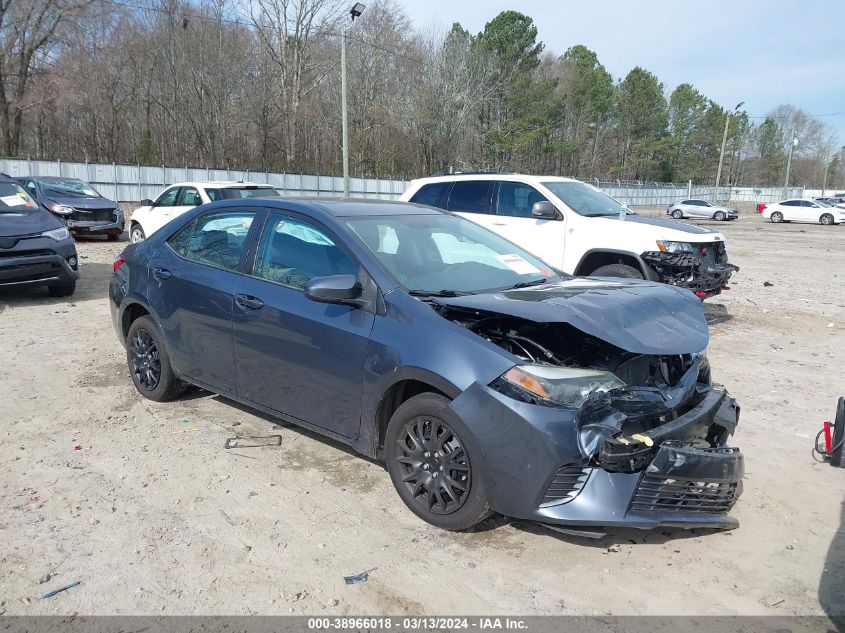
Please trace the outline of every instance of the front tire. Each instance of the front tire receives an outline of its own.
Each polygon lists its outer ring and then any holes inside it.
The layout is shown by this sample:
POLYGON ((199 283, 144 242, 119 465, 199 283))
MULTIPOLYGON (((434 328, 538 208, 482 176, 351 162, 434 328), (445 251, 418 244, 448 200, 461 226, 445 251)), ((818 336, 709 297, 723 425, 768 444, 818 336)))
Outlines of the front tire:
POLYGON ((725 212, 719 211, 714 214, 714 219, 718 221, 724 221, 726 218, 725 212))
POLYGON ((770 217, 771 222, 774 223, 781 223, 784 221, 782 213, 778 212, 773 212, 770 217))
POLYGON ((609 264, 601 267, 593 271, 589 276, 604 277, 616 277, 634 279, 644 279, 642 272, 630 266, 623 264, 609 264))
POLYGON ((480 467, 480 459, 458 434, 458 427, 466 434, 460 421, 449 408, 449 400, 440 394, 422 393, 409 399, 398 408, 391 418, 386 431, 385 444, 387 468, 396 491, 409 509, 426 522, 446 530, 459 531, 473 527, 491 514, 486 493, 486 487, 480 467))
POLYGON ((142 227, 137 223, 133 223, 130 230, 130 243, 138 243, 144 241, 146 238, 145 233, 142 227))
POLYGON ((155 324, 149 316, 141 316, 131 324, 126 339, 128 367, 134 384, 139 393, 146 398, 159 402, 171 400, 181 394, 185 386, 183 382, 176 377, 171 367, 162 336, 155 324))
POLYGON ((683 219, 683 214, 681 210, 677 209, 672 212, 672 217, 676 219, 683 219))
POLYGON ((831 225, 834 223, 834 219, 832 215, 830 214, 823 214, 820 219, 820 224, 825 225, 831 225))

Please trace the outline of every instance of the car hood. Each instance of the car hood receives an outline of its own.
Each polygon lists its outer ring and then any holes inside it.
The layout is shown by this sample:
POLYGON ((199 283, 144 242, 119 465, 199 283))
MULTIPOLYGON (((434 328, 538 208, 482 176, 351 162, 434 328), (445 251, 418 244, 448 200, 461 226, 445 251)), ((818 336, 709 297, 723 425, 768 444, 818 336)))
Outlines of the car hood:
MULTIPOLYGON (((655 239, 675 241, 700 242, 724 241, 724 236, 719 232, 703 227, 667 219, 648 217, 637 215, 626 215, 624 219, 620 219, 617 215, 612 216, 600 216, 596 220, 627 224, 626 232, 637 233, 639 237, 651 236, 655 239)), ((616 230, 620 227, 612 227, 616 230)))
POLYGON ((638 354, 672 355, 700 352, 706 348, 709 340, 708 327, 700 301, 688 290, 647 281, 588 278, 573 278, 556 283, 535 287, 490 293, 435 299, 436 303, 449 306, 496 313, 525 319, 539 323, 567 323, 581 331, 630 352, 638 354))
POLYGON ((61 227, 62 225, 53 215, 46 211, 41 209, 35 209, 33 210, 18 212, 0 212, 0 237, 11 237, 36 234, 61 227))
POLYGON ((117 207, 117 203, 108 199, 103 197, 95 198, 86 198, 67 196, 59 196, 51 195, 43 197, 43 202, 55 203, 72 207, 76 209, 90 210, 113 209, 117 207))

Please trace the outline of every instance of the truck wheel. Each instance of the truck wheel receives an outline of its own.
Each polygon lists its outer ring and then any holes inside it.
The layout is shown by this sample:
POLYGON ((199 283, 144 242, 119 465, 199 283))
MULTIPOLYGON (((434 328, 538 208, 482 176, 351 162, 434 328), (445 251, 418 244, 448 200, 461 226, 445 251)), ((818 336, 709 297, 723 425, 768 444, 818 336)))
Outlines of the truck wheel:
POLYGON ((133 223, 131 227, 130 234, 130 241, 132 244, 141 242, 145 240, 145 233, 142 227, 137 223, 133 223))
POLYGON ((593 271, 589 276, 604 277, 615 277, 635 279, 644 279, 642 272, 630 266, 623 264, 609 264, 601 267, 593 271))
POLYGON ((75 292, 76 282, 75 281, 57 285, 53 285, 48 287, 48 291, 51 296, 56 297, 66 297, 70 296, 75 292))
POLYGON ((676 219, 681 219, 683 218, 683 214, 681 210, 677 209, 672 212, 672 217, 676 219))

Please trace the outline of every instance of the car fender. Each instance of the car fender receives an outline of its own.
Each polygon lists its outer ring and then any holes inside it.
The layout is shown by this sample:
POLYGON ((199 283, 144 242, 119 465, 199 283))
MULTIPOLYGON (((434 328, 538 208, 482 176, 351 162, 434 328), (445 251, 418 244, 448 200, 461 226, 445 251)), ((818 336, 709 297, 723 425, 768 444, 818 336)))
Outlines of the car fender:
POLYGON ((639 254, 624 250, 603 248, 594 248, 585 252, 574 269, 574 274, 578 276, 590 273, 584 273, 581 268, 587 259, 594 254, 607 254, 624 256, 634 258, 638 263, 640 270, 644 275, 646 279, 653 280, 658 279, 654 272, 643 260, 639 254))

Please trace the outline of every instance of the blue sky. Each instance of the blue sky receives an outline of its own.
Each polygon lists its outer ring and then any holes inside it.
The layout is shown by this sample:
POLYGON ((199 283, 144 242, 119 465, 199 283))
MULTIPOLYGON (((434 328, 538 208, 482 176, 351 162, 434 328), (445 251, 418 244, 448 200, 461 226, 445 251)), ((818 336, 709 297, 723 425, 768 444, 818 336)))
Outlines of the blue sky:
MULTIPOLYGON (((438 26, 445 29, 456 21, 475 34, 500 11, 514 9, 532 17, 538 29, 538 37, 552 53, 561 54, 571 45, 584 44, 596 52, 600 60, 617 81, 637 64, 656 74, 669 91, 686 81, 723 106, 731 108, 742 100, 749 115, 761 116, 782 103, 794 104, 812 115, 845 111, 845 0, 708 0, 695 2, 678 0, 623 1, 619 0, 522 0, 516 3, 499 0, 400 0, 417 29, 438 26)), ((845 115, 822 118, 839 132, 839 142, 845 145, 845 115)))

